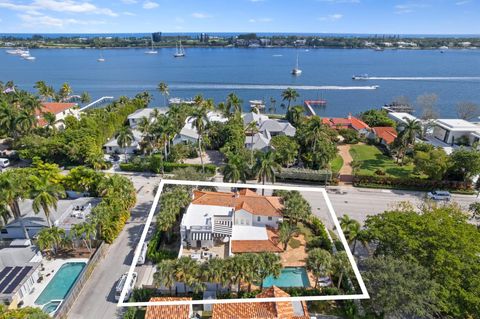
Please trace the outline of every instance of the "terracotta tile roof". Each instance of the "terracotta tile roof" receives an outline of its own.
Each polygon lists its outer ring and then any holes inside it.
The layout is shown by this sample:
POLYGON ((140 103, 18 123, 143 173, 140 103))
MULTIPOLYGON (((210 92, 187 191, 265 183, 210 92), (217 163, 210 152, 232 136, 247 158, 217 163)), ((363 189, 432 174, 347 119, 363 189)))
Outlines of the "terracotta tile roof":
POLYGON ((50 112, 56 114, 60 113, 71 108, 76 106, 78 104, 74 103, 64 103, 50 102, 48 103, 42 103, 43 107, 41 111, 43 113, 50 112))
POLYGON ((359 119, 355 117, 352 117, 350 118, 351 122, 351 126, 355 129, 357 130, 368 129, 369 127, 366 123, 359 119))
MULTIPOLYGON (((266 302, 264 303, 240 303, 216 304, 213 306, 212 319, 309 319, 308 309, 305 302, 300 302, 303 309, 303 315, 295 312, 292 302, 266 302)), ((256 296, 256 298, 272 298, 289 297, 291 296, 276 286, 272 286, 256 296)))
POLYGON ((346 118, 322 118, 323 123, 328 125, 332 128, 337 129, 344 129, 351 128, 357 130, 368 129, 369 127, 368 125, 356 117, 350 116, 346 118))
POLYGON ((394 141, 398 134, 395 128, 391 127, 372 127, 373 131, 375 135, 379 138, 383 140, 388 144, 390 144, 394 141))
POLYGON ((271 252, 283 252, 283 249, 279 240, 278 235, 276 230, 272 228, 267 226, 266 229, 269 240, 231 240, 231 247, 232 253, 248 253, 271 252))
POLYGON ((231 192, 194 191, 194 198, 191 204, 218 206, 235 207, 235 210, 245 209, 252 214, 264 216, 275 216, 279 217, 283 216, 281 211, 282 211, 283 206, 280 201, 280 197, 268 196, 261 196, 254 192, 249 190, 242 190, 237 195, 231 192))
MULTIPOLYGON (((145 319, 186 319, 190 318, 191 314, 191 305, 171 305, 169 306, 148 306, 146 310, 145 319)), ((185 298, 163 297, 155 297, 150 299, 150 302, 182 301, 192 300, 192 298, 185 298)))

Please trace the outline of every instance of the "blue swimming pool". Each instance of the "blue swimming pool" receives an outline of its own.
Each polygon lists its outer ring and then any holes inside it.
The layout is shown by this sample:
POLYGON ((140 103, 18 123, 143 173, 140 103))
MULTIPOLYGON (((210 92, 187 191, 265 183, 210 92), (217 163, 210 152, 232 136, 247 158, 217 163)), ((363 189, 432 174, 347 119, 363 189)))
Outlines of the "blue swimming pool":
POLYGON ((83 269, 87 264, 84 262, 70 262, 63 264, 46 287, 42 292, 35 302, 35 304, 40 305, 44 305, 48 303, 53 300, 61 300, 65 298, 68 293, 75 283, 79 275, 83 269))
POLYGON ((280 276, 277 279, 272 276, 267 277, 263 282, 263 287, 267 288, 272 286, 283 287, 309 287, 310 285, 307 273, 305 268, 299 267, 291 267, 282 269, 280 276))

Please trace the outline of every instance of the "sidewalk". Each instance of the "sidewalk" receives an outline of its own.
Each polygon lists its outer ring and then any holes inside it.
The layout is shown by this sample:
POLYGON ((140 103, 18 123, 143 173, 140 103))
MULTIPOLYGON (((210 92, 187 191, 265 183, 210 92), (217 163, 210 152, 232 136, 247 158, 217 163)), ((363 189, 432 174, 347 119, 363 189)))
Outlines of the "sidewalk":
POLYGON ((343 165, 339 172, 339 176, 340 174, 339 181, 340 179, 339 185, 350 186, 352 185, 353 179, 353 171, 351 165, 351 164, 353 160, 352 156, 350 154, 350 145, 348 144, 344 144, 346 145, 342 145, 338 146, 339 151, 339 155, 342 157, 343 161, 343 165))

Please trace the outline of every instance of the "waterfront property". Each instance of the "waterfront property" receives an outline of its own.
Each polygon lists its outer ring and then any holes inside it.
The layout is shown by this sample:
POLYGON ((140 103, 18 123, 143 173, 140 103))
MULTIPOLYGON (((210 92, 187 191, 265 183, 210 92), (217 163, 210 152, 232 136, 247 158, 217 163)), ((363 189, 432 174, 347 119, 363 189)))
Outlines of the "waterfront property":
POLYGON ((63 122, 67 116, 73 116, 78 118, 80 113, 77 103, 44 102, 42 105, 42 109, 36 112, 36 117, 38 125, 43 127, 47 125, 47 123, 43 117, 43 113, 51 113, 55 115, 55 126, 58 128, 64 128, 64 124, 63 122))
POLYGON ((130 146, 122 147, 119 145, 116 137, 111 138, 108 142, 103 145, 103 147, 104 151, 108 154, 122 154, 126 153, 129 154, 133 154, 139 150, 140 150, 140 143, 142 140, 142 133, 139 131, 134 129, 132 131, 134 139, 130 146))
MULTIPOLYGON (((182 248, 186 248, 185 252, 191 253, 192 248, 201 251, 198 259, 201 259, 208 249, 228 245, 228 254, 222 254, 229 256, 235 253, 252 252, 281 252, 277 234, 278 225, 283 219, 281 202, 279 197, 271 196, 260 196, 256 192, 246 189, 236 192, 224 192, 194 191, 193 199, 186 211, 181 222, 181 234, 182 248)), ((196 258, 199 253, 195 253, 190 256, 196 258)), ((220 256, 216 252, 213 257, 220 256)))
MULTIPOLYGON (((188 117, 185 122, 185 124, 182 128, 180 132, 174 137, 173 142, 174 145, 181 143, 190 143, 194 144, 198 142, 199 137, 198 132, 194 125, 194 120, 192 117, 188 117)), ((217 122, 224 123, 228 121, 228 119, 224 117, 220 114, 213 111, 207 113, 208 122, 211 123, 217 122)))
POLYGON ((439 119, 435 121, 435 125, 433 129, 433 137, 447 144, 454 145, 472 145, 480 140, 480 126, 468 121, 460 119, 439 119))
POLYGON ((284 135, 292 137, 295 136, 296 130, 288 121, 273 119, 269 119, 268 116, 252 112, 242 114, 243 121, 246 128, 248 126, 254 122, 258 132, 246 132, 245 143, 245 147, 252 150, 268 151, 271 148, 270 143, 273 136, 284 135))
MULTIPOLYGON (((302 301, 284 301, 280 302, 266 302, 244 303, 235 303, 213 304, 212 319, 229 319, 233 318, 240 319, 248 319, 252 318, 273 319, 283 318, 300 319, 308 319, 310 318, 306 302, 302 301)), ((290 295, 276 286, 272 286, 256 296, 256 298, 283 298, 290 297, 290 295)))
POLYGON ((395 140, 396 139, 398 135, 397 130, 393 127, 372 127, 372 137, 378 139, 379 144, 380 144, 388 148, 395 140))
POLYGON ((142 108, 129 115, 128 114, 127 120, 129 125, 132 129, 136 129, 141 120, 144 118, 148 119, 152 124, 155 120, 153 116, 154 113, 157 112, 160 114, 162 114, 166 113, 166 109, 154 108, 142 108))
POLYGON ((364 135, 368 134, 370 130, 369 126, 361 120, 353 116, 350 115, 346 118, 330 118, 326 117, 322 118, 322 122, 327 125, 333 129, 351 129, 356 130, 359 134, 364 135))

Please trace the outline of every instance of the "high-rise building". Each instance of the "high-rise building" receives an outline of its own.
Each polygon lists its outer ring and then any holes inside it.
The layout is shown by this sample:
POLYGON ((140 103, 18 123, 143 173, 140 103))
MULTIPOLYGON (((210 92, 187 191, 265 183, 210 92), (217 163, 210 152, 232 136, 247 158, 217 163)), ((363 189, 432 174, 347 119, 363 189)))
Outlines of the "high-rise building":
POLYGON ((153 34, 152 32, 152 37, 154 42, 161 42, 162 40, 162 32, 154 32, 153 34))

